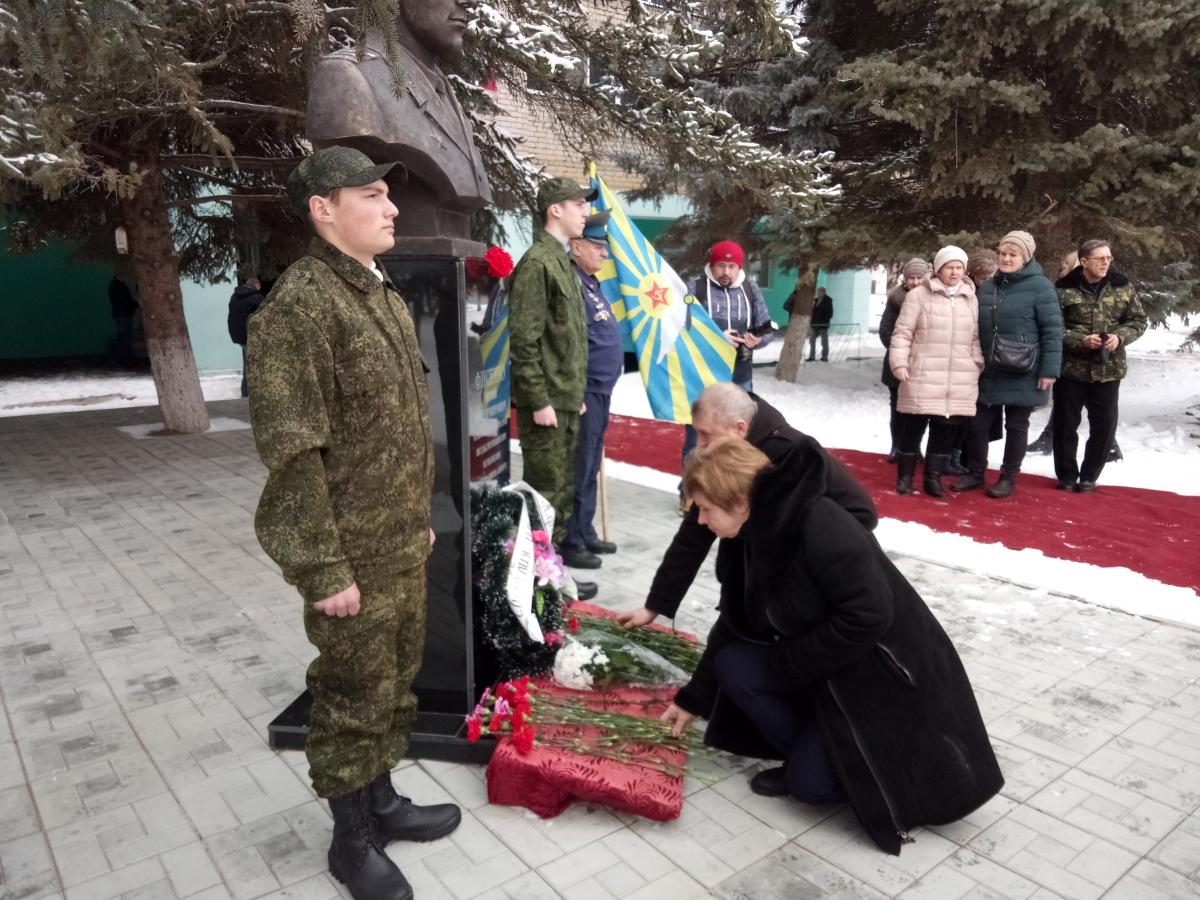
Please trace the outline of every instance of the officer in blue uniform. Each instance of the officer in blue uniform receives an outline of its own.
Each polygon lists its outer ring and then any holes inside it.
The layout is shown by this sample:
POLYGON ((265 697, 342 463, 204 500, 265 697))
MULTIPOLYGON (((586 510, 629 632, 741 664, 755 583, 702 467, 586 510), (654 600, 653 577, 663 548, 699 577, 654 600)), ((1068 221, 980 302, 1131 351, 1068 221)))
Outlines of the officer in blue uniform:
POLYGON ((608 257, 607 226, 610 213, 605 211, 589 216, 582 237, 570 240, 570 254, 581 283, 588 337, 587 378, 584 399, 586 411, 580 420, 574 505, 561 550, 565 564, 574 568, 599 568, 603 562, 598 554, 616 553, 616 544, 600 540, 593 525, 596 509, 599 471, 613 388, 623 371, 624 355, 621 329, 595 275, 608 257))

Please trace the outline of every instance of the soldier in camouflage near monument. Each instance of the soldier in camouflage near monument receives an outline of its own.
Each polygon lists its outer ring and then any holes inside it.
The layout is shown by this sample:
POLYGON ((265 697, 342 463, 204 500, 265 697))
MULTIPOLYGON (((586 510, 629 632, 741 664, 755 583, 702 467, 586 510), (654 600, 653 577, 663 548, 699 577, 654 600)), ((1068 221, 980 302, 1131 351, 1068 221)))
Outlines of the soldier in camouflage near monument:
MULTIPOLYGON (((597 192, 564 177, 547 181, 538 192, 538 208, 544 227, 517 265, 510 280, 510 315, 512 392, 522 447, 524 480, 544 496, 555 509, 554 543, 561 545, 573 507, 580 417, 587 413, 583 402, 587 376, 588 342, 584 303, 580 283, 568 254, 570 239, 581 237, 597 192)), ((593 582, 575 582, 580 599, 594 597, 598 589, 593 582)))
POLYGON ((1148 320, 1130 280, 1111 268, 1114 253, 1106 240, 1093 239, 1082 242, 1078 249, 1079 266, 1055 282, 1063 314, 1064 348, 1061 375, 1053 390, 1053 449, 1055 470, 1060 489, 1084 493, 1094 491, 1112 445, 1118 421, 1118 399, 1120 383, 1127 373, 1126 345, 1140 337, 1147 327, 1148 320), (1081 467, 1077 461, 1078 431, 1084 407, 1088 410, 1089 434, 1081 467))
POLYGON ((421 664, 425 632, 427 555, 433 540, 429 519, 434 468, 425 370, 409 311, 374 256, 393 247, 392 220, 397 214, 384 179, 392 164, 377 165, 357 150, 334 145, 302 161, 288 180, 289 201, 315 232, 307 254, 285 272, 249 324, 250 412, 258 451, 269 472, 254 522, 261 545, 301 593, 306 634, 319 653, 306 674, 314 705, 306 748, 314 790, 329 801, 334 820, 328 866, 356 900, 402 900, 413 895, 407 880, 381 848, 391 839, 430 841, 454 831, 462 814, 454 804, 420 807, 395 793, 389 772, 406 754, 417 703, 410 686, 421 664))

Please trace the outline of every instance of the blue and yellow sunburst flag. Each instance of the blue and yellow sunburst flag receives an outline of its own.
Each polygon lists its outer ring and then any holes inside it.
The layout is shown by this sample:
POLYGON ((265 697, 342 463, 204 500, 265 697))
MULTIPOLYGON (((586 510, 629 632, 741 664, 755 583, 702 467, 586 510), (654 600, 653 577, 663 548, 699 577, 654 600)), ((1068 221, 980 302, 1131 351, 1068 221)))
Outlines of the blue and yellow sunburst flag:
POLYGON ((620 201, 597 174, 594 165, 590 169, 591 186, 601 192, 594 206, 597 211, 611 210, 607 234, 610 257, 597 276, 618 320, 622 321, 633 344, 652 411, 657 419, 691 424, 691 404, 707 386, 715 382, 731 380, 736 352, 704 309, 689 293, 685 284, 627 216, 620 201))

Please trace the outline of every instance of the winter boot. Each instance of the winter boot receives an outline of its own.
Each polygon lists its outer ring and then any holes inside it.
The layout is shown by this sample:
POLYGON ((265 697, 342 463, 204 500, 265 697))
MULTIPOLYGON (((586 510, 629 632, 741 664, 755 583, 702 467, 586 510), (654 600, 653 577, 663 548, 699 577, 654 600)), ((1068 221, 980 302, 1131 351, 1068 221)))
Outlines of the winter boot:
POLYGON ((958 478, 951 486, 951 490, 955 492, 961 492, 973 490, 983 487, 985 484, 984 474, 985 470, 983 466, 976 466, 972 465, 965 474, 958 478))
POLYGON ((896 491, 898 495, 909 495, 913 493, 913 484, 917 460, 917 454, 900 452, 898 455, 896 491))
POLYGON ((1038 438, 1037 438, 1027 446, 1027 453, 1042 455, 1047 455, 1051 453, 1053 449, 1053 444, 1052 429, 1048 423, 1038 438))
POLYGON ((941 498, 946 495, 940 479, 944 473, 948 460, 948 454, 928 454, 925 461, 923 477, 923 492, 931 497, 941 498))
POLYGON ((1119 447, 1118 443, 1114 440, 1106 456, 1106 462, 1116 462, 1124 460, 1123 454, 1119 447))
POLYGON ((413 890, 397 866, 384 852, 370 808, 369 788, 362 789, 332 798, 329 802, 334 821, 332 842, 328 854, 329 872, 340 882, 345 884, 354 900, 413 900, 413 890))
POLYGON ((404 840, 420 842, 432 841, 448 835, 457 828, 461 820, 461 812, 458 806, 451 804, 420 806, 397 794, 391 780, 390 773, 384 772, 371 782, 367 789, 369 798, 370 811, 375 821, 381 842, 385 844, 394 840, 404 840))
POLYGON ((961 460, 962 454, 962 450, 952 450, 949 456, 949 461, 944 474, 951 476, 962 476, 968 474, 968 468, 963 465, 961 460))
POLYGON ((1011 496, 1015 491, 1015 480, 1019 470, 1010 469, 1006 467, 1002 467, 1000 476, 996 482, 986 490, 987 496, 994 498, 1003 498, 1011 496))
POLYGON ((887 457, 887 462, 890 464, 895 464, 897 461, 899 453, 898 449, 893 445, 891 448, 887 457))

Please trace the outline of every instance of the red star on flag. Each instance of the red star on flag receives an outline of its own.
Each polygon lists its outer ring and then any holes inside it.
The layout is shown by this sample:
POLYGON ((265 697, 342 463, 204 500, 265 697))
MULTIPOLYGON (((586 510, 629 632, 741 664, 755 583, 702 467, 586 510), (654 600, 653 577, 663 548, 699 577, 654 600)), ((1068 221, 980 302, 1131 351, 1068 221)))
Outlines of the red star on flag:
POLYGON ((661 305, 666 306, 670 305, 669 290, 667 287, 655 282, 651 288, 646 291, 647 296, 651 301, 654 308, 661 305))

